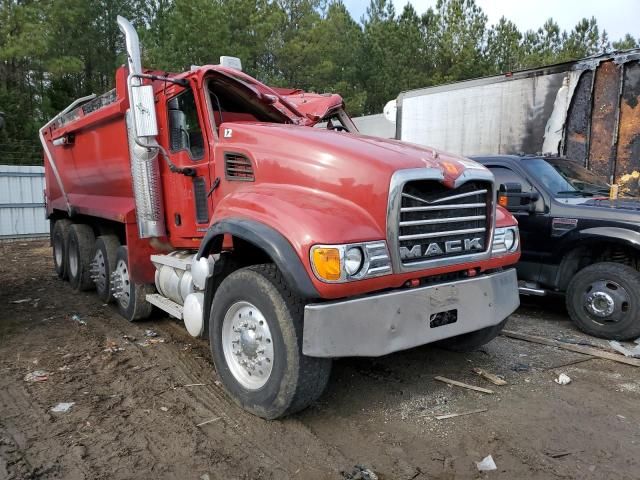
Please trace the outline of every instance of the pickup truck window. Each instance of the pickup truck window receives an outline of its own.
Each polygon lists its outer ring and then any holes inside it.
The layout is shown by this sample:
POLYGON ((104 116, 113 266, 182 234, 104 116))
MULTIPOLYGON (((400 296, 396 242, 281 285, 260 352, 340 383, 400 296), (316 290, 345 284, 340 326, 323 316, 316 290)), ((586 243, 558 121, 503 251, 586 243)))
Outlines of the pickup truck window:
POLYGON ((489 166, 491 171, 494 175, 496 180, 496 185, 499 186, 500 184, 511 183, 520 183, 523 192, 530 192, 534 191, 533 186, 523 177, 516 173, 512 170, 506 167, 496 166, 489 166))
POLYGON ((183 150, 188 150, 193 160, 201 159, 204 154, 204 144, 202 130, 198 119, 198 115, 193 92, 189 89, 172 98, 168 102, 168 108, 170 135, 170 148, 171 152, 177 152, 183 150))
POLYGON ((573 196, 576 197, 590 197, 596 195, 607 195, 609 190, 606 184, 600 185, 587 182, 578 178, 568 170, 559 168, 558 166, 540 158, 523 160, 522 164, 529 173, 541 182, 544 186, 553 196, 565 198, 573 196))

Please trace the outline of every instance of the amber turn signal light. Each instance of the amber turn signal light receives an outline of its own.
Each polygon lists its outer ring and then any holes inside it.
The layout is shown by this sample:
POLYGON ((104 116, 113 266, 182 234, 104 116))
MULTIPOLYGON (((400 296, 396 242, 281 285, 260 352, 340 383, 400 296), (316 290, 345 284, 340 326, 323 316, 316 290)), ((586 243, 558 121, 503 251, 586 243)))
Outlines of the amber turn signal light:
POLYGON ((508 199, 506 195, 503 195, 499 194, 498 197, 498 204, 503 207, 506 208, 507 208, 508 204, 508 199))
POLYGON ((313 250, 313 257, 312 255, 313 264, 316 274, 324 280, 335 281, 339 280, 341 275, 340 253, 338 248, 317 248, 313 250))

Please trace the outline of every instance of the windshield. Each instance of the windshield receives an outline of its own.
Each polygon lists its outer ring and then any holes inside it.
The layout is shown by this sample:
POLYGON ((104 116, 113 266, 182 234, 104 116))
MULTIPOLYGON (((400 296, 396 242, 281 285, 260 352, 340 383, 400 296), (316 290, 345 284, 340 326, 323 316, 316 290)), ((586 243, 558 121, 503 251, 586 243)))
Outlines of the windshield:
POLYGON ((587 170, 574 162, 568 160, 552 159, 547 160, 538 158, 539 159, 529 159, 522 162, 526 170, 543 184, 545 188, 555 196, 561 197, 574 196, 601 196, 609 194, 609 187, 604 178, 598 176, 587 170))

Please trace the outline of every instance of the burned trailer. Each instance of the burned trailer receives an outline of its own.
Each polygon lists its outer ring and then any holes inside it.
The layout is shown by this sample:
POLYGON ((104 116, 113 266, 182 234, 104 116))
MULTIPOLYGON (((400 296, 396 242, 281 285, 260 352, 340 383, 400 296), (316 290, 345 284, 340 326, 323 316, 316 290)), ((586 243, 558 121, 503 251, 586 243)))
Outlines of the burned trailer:
POLYGON ((563 156, 580 162, 591 170, 612 180, 640 168, 640 48, 606 54, 566 63, 405 92, 401 94, 385 108, 386 118, 396 123, 396 139, 431 146, 464 155, 511 154, 534 154, 547 153, 563 156))

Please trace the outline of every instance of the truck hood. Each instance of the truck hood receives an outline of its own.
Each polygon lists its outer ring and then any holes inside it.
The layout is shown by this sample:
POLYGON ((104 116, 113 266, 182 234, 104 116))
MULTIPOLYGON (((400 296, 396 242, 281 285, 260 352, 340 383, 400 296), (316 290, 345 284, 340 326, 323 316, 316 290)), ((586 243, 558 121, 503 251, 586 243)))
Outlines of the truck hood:
POLYGON ((570 216, 575 218, 607 221, 622 222, 628 223, 640 228, 640 199, 634 198, 623 198, 615 200, 610 200, 607 198, 572 198, 570 199, 555 200, 563 209, 557 213, 563 216, 570 216))
POLYGON ((383 183, 388 186, 392 174, 397 170, 415 168, 433 168, 441 170, 444 177, 444 183, 451 187, 456 178, 466 170, 472 169, 488 171, 485 167, 464 157, 453 155, 431 148, 413 144, 363 135, 330 131, 323 128, 317 128, 265 123, 236 122, 221 124, 220 131, 231 130, 230 137, 220 139, 222 144, 227 146, 244 144, 254 152, 258 162, 267 160, 278 164, 280 168, 291 168, 300 175, 307 176, 312 174, 315 184, 318 180, 331 178, 356 183, 383 183))
POLYGON ((339 209, 331 208, 337 216, 347 208, 376 225, 377 235, 384 237, 386 230, 386 220, 390 182, 394 172, 404 169, 437 169, 442 175, 444 184, 452 188, 455 180, 464 172, 474 169, 489 172, 486 168, 465 158, 447 154, 432 149, 400 142, 355 134, 335 132, 326 129, 288 125, 235 122, 220 125, 221 138, 216 147, 215 158, 223 158, 226 153, 240 153, 252 159, 255 171, 255 183, 239 182, 223 186, 221 195, 229 188, 248 190, 271 188, 276 196, 285 189, 297 189, 300 209, 316 208, 320 205, 342 205, 339 209), (311 202, 316 204, 312 207, 307 205, 311 202))

